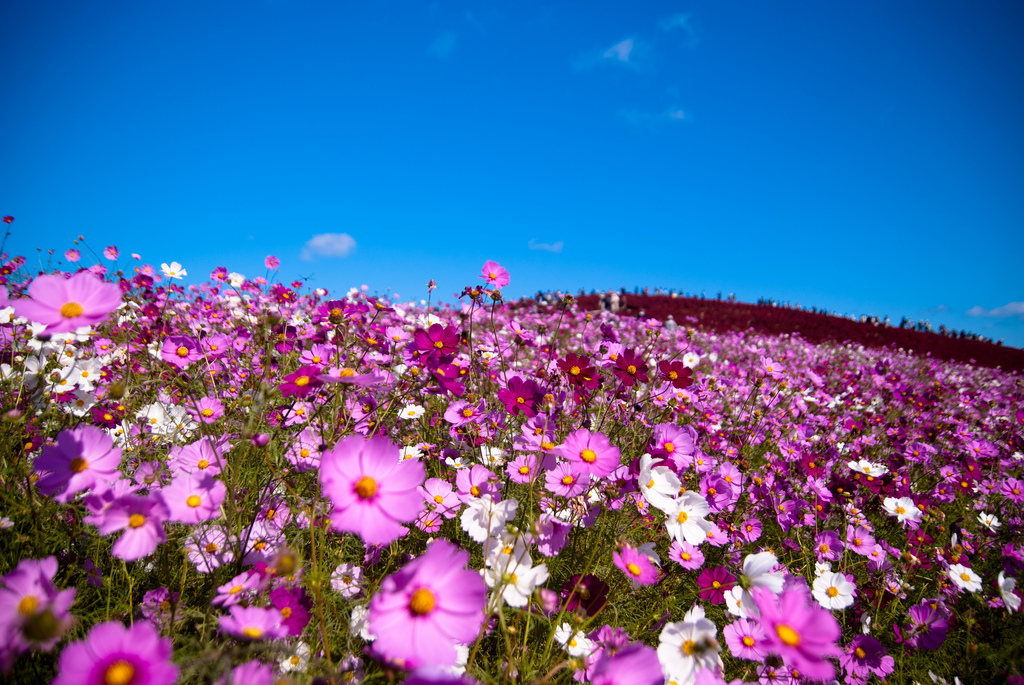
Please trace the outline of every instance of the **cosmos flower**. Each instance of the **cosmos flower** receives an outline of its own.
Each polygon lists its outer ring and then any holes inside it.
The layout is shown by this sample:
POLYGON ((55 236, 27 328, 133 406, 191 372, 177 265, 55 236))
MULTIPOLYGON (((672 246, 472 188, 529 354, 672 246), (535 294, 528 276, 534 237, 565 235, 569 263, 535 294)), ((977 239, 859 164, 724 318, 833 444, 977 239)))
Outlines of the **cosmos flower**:
POLYGON ((453 666, 457 658, 456 644, 469 644, 475 639, 484 619, 484 608, 487 590, 479 573, 465 568, 470 555, 446 540, 440 539, 431 544, 423 554, 383 580, 379 590, 371 599, 368 616, 368 629, 377 636, 375 648, 388 659, 400 659, 409 666, 453 666))
POLYGON ((804 676, 820 680, 827 680, 834 677, 835 669, 827 659, 831 657, 839 657, 842 653, 836 644, 841 633, 838 623, 830 613, 809 602, 810 598, 805 587, 794 586, 787 589, 777 596, 764 589, 757 589, 752 593, 760 615, 757 620, 765 635, 758 643, 758 649, 780 656, 786 665, 796 669, 804 676))
POLYGON ((503 288, 510 283, 510 276, 507 270, 494 261, 486 261, 481 270, 481 279, 498 289, 503 288))
POLYGON ((567 460, 581 476, 593 475, 595 479, 606 478, 621 462, 621 454, 619 448, 611 444, 607 436, 599 432, 592 432, 582 427, 565 438, 565 442, 554 449, 554 454, 567 460))
POLYGON ((687 491, 676 500, 673 508, 666 512, 668 516, 665 523, 669 535, 681 544, 686 543, 696 546, 700 545, 707 541, 707 534, 712 528, 712 524, 704 518, 711 511, 707 500, 697 492, 687 491))
POLYGON ((230 607, 228 616, 222 616, 218 619, 221 632, 243 640, 270 640, 282 638, 288 634, 288 630, 282 623, 282 615, 277 609, 254 606, 247 606, 235 605, 230 607))
POLYGON ((648 556, 625 544, 619 552, 613 552, 613 562, 626 576, 632 583, 633 587, 651 585, 658 581, 658 570, 648 556))
POLYGON ((655 650, 640 643, 633 643, 613 653, 603 652, 590 677, 590 685, 659 685, 665 681, 655 650))
POLYGON ((90 425, 83 425, 63 431, 58 435, 56 445, 47 445, 33 464, 40 477, 37 484, 39 491, 46 495, 54 495, 58 502, 67 502, 74 494, 87 490, 106 490, 111 482, 117 479, 122 450, 113 446, 113 440, 103 431, 90 425))
POLYGON ((423 501, 418 489, 425 479, 425 470, 421 462, 415 460, 399 461, 399 448, 385 438, 377 437, 367 440, 359 436, 351 436, 342 440, 332 449, 324 452, 321 457, 320 480, 325 494, 332 501, 334 508, 330 515, 334 527, 339 531, 357 533, 367 544, 385 544, 405 534, 408 529, 401 524, 414 521, 423 509, 423 501))
POLYGON ((177 681, 178 669, 170 660, 173 645, 169 638, 162 638, 154 625, 146 621, 140 621, 127 628, 120 623, 111 621, 95 625, 84 640, 70 644, 61 655, 57 677, 52 681, 54 685, 171 685, 177 681))
POLYGON ((187 271, 183 268, 181 264, 177 262, 171 262, 170 264, 164 263, 161 264, 161 271, 164 276, 168 278, 180 280, 187 275, 187 271))
POLYGON ((841 610, 852 605, 857 594, 856 585, 847 579, 844 574, 827 571, 813 580, 812 595, 817 602, 824 608, 831 611, 841 610))
POLYGON ((160 495, 156 494, 145 497, 134 494, 128 494, 117 498, 107 509, 99 529, 100 535, 108 535, 118 531, 124 531, 111 550, 111 554, 126 561, 134 561, 148 556, 156 550, 157 546, 167 539, 163 524, 169 517, 169 512, 160 495))
POLYGON ((957 587, 972 593, 977 592, 982 589, 982 582, 980 577, 970 568, 960 564, 952 564, 948 570, 948 576, 957 587))
POLYGON ((101 280, 88 271, 82 271, 66 279, 58 275, 42 275, 35 278, 27 289, 28 297, 10 301, 17 315, 43 325, 47 334, 70 333, 82 327, 95 325, 103 321, 122 304, 121 290, 115 285, 101 280))

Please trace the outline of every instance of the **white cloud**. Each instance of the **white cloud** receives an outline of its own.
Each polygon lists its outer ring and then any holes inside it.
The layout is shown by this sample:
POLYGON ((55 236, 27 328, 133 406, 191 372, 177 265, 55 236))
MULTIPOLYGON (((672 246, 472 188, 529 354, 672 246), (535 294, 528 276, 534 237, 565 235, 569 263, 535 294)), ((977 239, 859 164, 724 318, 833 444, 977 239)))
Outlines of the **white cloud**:
POLYGON ((310 261, 314 256, 333 257, 345 257, 356 249, 356 242, 348 233, 323 233, 315 235, 305 243, 299 258, 304 261, 310 261))
POLYGON ((529 250, 541 250, 556 253, 561 253, 564 244, 561 240, 552 244, 544 243, 537 243, 534 239, 530 238, 528 245, 529 250))
POLYGON ((431 43, 427 50, 428 54, 432 54, 442 59, 449 57, 455 47, 456 39, 456 33, 449 31, 440 36, 431 43))
POLYGON ((628 62, 631 53, 634 47, 634 40, 630 38, 622 41, 614 45, 602 55, 606 58, 612 58, 622 62, 628 62))
POLYGON ((684 45, 688 47, 695 47, 700 41, 698 34, 694 27, 690 15, 684 14, 677 14, 665 19, 659 21, 658 25, 665 33, 678 32, 682 35, 684 45))
POLYGON ((991 309, 986 309, 980 306, 974 306, 966 312, 967 316, 977 317, 1000 318, 1007 318, 1012 317, 1024 320, 1024 302, 1015 301, 1002 306, 991 309))

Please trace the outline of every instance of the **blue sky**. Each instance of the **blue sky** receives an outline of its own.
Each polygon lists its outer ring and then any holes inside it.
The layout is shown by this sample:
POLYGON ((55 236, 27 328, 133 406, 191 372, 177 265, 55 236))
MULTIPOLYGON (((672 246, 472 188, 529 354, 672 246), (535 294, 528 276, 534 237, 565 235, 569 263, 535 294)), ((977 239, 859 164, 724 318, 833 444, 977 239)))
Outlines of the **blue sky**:
POLYGON ((1024 6, 1018 3, 754 1, 513 3, 286 0, 35 1, 2 3, 0 213, 16 216, 7 250, 34 259, 37 247, 64 252, 80 234, 98 251, 110 243, 153 264, 179 260, 194 283, 220 264, 251 277, 264 274, 263 256, 277 254, 284 279, 311 276, 310 283, 339 293, 356 284, 420 300, 431 277, 445 296, 474 281, 484 260, 493 259, 510 269, 512 297, 541 290, 648 286, 735 294, 744 301, 767 297, 846 312, 922 318, 1024 345, 1024 41, 1024 6))

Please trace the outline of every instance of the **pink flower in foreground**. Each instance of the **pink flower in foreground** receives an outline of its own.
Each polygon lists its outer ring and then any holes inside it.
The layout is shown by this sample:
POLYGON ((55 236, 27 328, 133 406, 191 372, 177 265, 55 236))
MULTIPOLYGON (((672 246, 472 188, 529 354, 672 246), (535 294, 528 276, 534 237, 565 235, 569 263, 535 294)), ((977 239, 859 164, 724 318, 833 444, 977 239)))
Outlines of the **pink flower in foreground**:
POLYGON ((386 544, 408 532, 402 524, 414 521, 423 509, 423 500, 418 489, 425 479, 425 467, 417 460, 399 460, 400 449, 385 438, 377 437, 366 440, 359 436, 350 436, 322 454, 320 472, 323 491, 332 501, 334 508, 330 515, 334 527, 340 531, 356 533, 368 544, 386 544))
POLYGON ((69 645, 61 655, 58 676, 52 681, 52 685, 170 685, 176 682, 179 668, 170 662, 172 643, 169 638, 161 638, 156 626, 146 621, 140 621, 128 628, 117 622, 112 621, 93 626, 85 640, 69 645))
POLYGON ((75 249, 68 249, 64 255, 66 259, 70 262, 75 263, 81 260, 81 254, 79 250, 75 249))
POLYGON ((121 291, 116 285, 102 281, 86 270, 75 274, 66 280, 60 275, 39 275, 29 286, 27 293, 29 297, 11 301, 17 315, 22 316, 32 321, 46 325, 45 333, 50 334, 73 332, 80 327, 98 324, 119 307, 122 301, 121 291))
POLYGON ((843 653, 836 643, 841 633, 838 623, 831 613, 814 604, 806 587, 790 587, 777 596, 762 588, 756 588, 753 593, 754 601, 760 613, 758 623, 765 635, 757 644, 758 649, 780 656, 787 666, 797 669, 803 676, 817 680, 828 680, 834 678, 835 670, 827 657, 840 657, 843 653))
POLYGON ((470 555, 446 540, 436 541, 419 557, 385 579, 371 601, 368 616, 368 629, 378 637, 375 646, 386 658, 403 660, 407 666, 453 666, 457 660, 456 644, 470 644, 476 637, 483 622, 487 588, 479 573, 465 568, 470 555))
POLYGON ((86 490, 107 490, 110 482, 116 480, 121 459, 121 448, 114 448, 112 439, 103 431, 92 426, 83 425, 76 428, 62 431, 58 436, 56 445, 47 445, 34 463, 35 470, 41 476, 37 484, 40 492, 46 495, 55 495, 56 500, 63 503, 79 492, 86 490))
POLYGON ((320 377, 323 370, 316 366, 301 366, 297 370, 283 378, 283 382, 279 387, 281 394, 286 397, 290 396, 305 397, 313 393, 318 388, 322 386, 323 382, 320 377))
POLYGON ((247 640, 278 639, 286 636, 288 632, 285 626, 281 623, 281 613, 275 609, 253 606, 245 607, 235 605, 230 607, 230 616, 220 616, 219 621, 220 631, 235 637, 247 640))
POLYGON ((170 520, 194 525, 220 516, 220 507, 226 496, 226 487, 224 483, 203 472, 180 472, 171 483, 163 488, 160 493, 170 513, 170 520))
POLYGON ((46 650, 52 649, 72 622, 70 609, 76 594, 76 589, 58 591, 53 581, 58 569, 57 559, 53 556, 42 559, 22 559, 16 568, 0 578, 0 670, 7 672, 20 654, 34 648, 46 650))
POLYGON ((653 585, 658 580, 658 570, 646 555, 628 546, 623 546, 621 552, 613 552, 613 560, 616 566, 625 573, 627 578, 635 585, 653 585))
POLYGON ((613 653, 604 653, 596 665, 590 680, 591 685, 659 685, 665 681, 655 650, 640 643, 632 643, 613 653))
POLYGON ((187 368, 192 363, 199 361, 204 356, 197 340, 189 336, 169 336, 163 342, 160 355, 163 360, 181 369, 187 368))
POLYGON ((480 278, 499 289, 507 286, 510 282, 510 276, 507 270, 495 262, 489 260, 483 265, 480 278))
POLYGON ((107 535, 122 530, 123 534, 113 546, 111 551, 112 555, 127 561, 134 561, 148 556, 154 552, 159 544, 167 540, 163 524, 169 517, 169 511, 158 494, 147 497, 129 494, 116 499, 106 511, 103 522, 99 527, 100 534, 107 535))

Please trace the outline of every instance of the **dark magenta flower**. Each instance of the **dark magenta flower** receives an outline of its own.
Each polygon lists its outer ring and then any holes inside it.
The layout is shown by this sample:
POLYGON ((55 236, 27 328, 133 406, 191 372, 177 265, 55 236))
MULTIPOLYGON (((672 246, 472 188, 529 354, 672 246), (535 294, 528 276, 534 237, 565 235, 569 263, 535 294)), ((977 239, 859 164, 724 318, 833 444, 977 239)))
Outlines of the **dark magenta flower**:
POLYGON ((894 671, 895 665, 894 658, 890 656, 878 640, 869 635, 857 635, 840 658, 840 664, 846 673, 866 681, 874 674, 881 680, 894 671))
POLYGON ((299 367, 296 371, 284 377, 283 382, 279 387, 281 394, 286 397, 290 396, 305 397, 311 394, 324 383, 321 379, 322 369, 317 366, 308 365, 299 367))
POLYGON ((118 622, 111 621, 94 626, 84 641, 73 643, 66 648, 60 658, 58 676, 52 681, 52 685, 171 685, 176 682, 179 668, 170 662, 172 644, 169 638, 161 638, 156 626, 146 621, 140 621, 127 628, 118 622))
POLYGON ((508 381, 507 388, 499 391, 498 398, 504 404, 507 411, 514 416, 521 412, 527 418, 535 416, 537 412, 534 408, 541 396, 540 388, 534 381, 517 377, 513 377, 508 381))
POLYGON ((561 592, 562 599, 565 603, 565 611, 582 610, 587 616, 592 617, 602 610, 606 606, 609 586, 592 573, 583 576, 575 575, 563 585, 561 592))
POLYGON ((650 380, 647 374, 648 366, 638 354, 631 348, 626 348, 616 359, 613 371, 623 385, 628 388, 632 387, 639 382, 646 382, 650 380))
POLYGON ((673 387, 680 389, 685 389, 693 384, 692 374, 692 370, 679 360, 671 361, 666 360, 659 363, 659 370, 666 381, 672 384, 673 387))
POLYGON ((569 352, 564 359, 558 360, 557 366, 565 375, 571 385, 595 390, 600 384, 599 372, 591 364, 590 357, 583 355, 579 355, 569 352))
POLYGON ((269 597, 272 604, 281 614, 281 624, 286 628, 288 636, 300 636, 311 618, 309 611, 312 607, 312 603, 305 591, 301 587, 292 588, 278 587, 270 592, 269 597))
POLYGON ((706 601, 716 604, 724 602, 724 593, 734 587, 737 579, 722 566, 711 569, 704 569, 698 577, 697 581, 700 588, 699 596, 706 601))
POLYGON ((459 335, 453 326, 443 326, 436 322, 425 331, 419 329, 415 334, 415 342, 418 350, 424 354, 440 356, 452 354, 459 348, 459 335))

